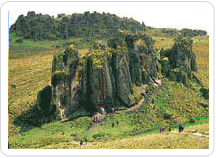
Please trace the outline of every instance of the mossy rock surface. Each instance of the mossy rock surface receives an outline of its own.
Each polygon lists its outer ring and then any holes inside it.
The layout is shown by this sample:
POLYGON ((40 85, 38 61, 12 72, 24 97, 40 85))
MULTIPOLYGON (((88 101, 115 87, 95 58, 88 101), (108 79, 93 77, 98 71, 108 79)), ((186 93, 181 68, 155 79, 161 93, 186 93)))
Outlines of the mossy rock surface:
POLYGON ((144 69, 142 69, 142 83, 145 84, 150 84, 154 83, 154 82, 151 77, 149 73, 144 69))
POLYGON ((90 51, 88 55, 92 61, 93 66, 96 68, 103 68, 103 65, 105 65, 107 61, 107 58, 110 58, 112 56, 112 52, 106 44, 102 41, 98 41, 94 43, 93 47, 94 49, 90 51))
MULTIPOLYGON (((170 63, 172 69, 180 68, 183 74, 183 72, 185 72, 187 76, 187 78, 191 78, 192 76, 191 71, 193 71, 197 72, 198 70, 196 64, 196 57, 194 53, 192 51, 193 42, 191 39, 185 38, 181 38, 176 40, 171 50, 171 54, 169 59, 170 63)), ((170 72, 170 76, 172 78, 175 78, 171 76, 173 76, 173 72, 170 72)), ((185 83, 187 82, 185 81, 184 81, 185 83)))
POLYGON ((59 71, 61 71, 65 69, 65 67, 63 59, 64 54, 63 53, 59 53, 61 54, 54 55, 52 65, 52 72, 54 72, 58 70, 59 71))
POLYGON ((75 78, 78 66, 79 58, 78 50, 75 49, 71 47, 67 47, 64 53, 56 54, 58 55, 54 56, 52 68, 52 99, 51 103, 56 106, 56 111, 58 114, 59 119, 60 117, 59 110, 57 110, 61 107, 65 107, 65 114, 67 115, 71 114, 71 112, 77 109, 77 107, 73 107, 73 105, 71 101, 71 98, 75 99, 77 98, 71 95, 73 94, 72 87, 73 89, 72 84, 74 78, 75 78))
POLYGON ((169 62, 169 58, 167 57, 165 57, 160 60, 161 65, 169 65, 170 63, 169 62))
POLYGON ((93 45, 93 49, 100 50, 104 50, 108 48, 107 44, 103 41, 96 41, 93 45))
POLYGON ((177 68, 175 69, 170 69, 169 72, 169 79, 173 81, 177 81, 182 83, 186 85, 187 87, 188 83, 188 78, 187 74, 183 71, 181 70, 183 69, 177 68))
POLYGON ((160 53, 161 58, 166 57, 170 57, 171 54, 171 50, 169 49, 164 49, 166 50, 161 50, 160 53))

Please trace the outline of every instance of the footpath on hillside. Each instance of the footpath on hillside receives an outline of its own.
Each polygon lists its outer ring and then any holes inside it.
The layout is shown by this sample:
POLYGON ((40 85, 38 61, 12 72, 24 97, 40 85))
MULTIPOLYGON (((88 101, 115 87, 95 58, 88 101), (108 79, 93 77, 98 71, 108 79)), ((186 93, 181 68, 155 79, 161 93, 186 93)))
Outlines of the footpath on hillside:
POLYGON ((58 144, 53 144, 42 147, 41 149, 50 149, 54 148, 63 149, 204 149, 208 148, 209 140, 209 135, 198 133, 193 133, 183 132, 179 133, 178 131, 172 131, 169 133, 151 133, 146 135, 142 135, 128 138, 120 139, 109 141, 86 142, 83 142, 83 145, 80 145, 80 141, 76 140, 72 140, 67 142, 62 142, 58 144))
MULTIPOLYGON (((158 86, 159 88, 155 89, 153 93, 154 94, 150 94, 143 96, 137 104, 127 109, 123 110, 117 110, 110 114, 111 113, 102 112, 102 114, 100 113, 98 113, 92 117, 91 127, 88 130, 90 131, 94 129, 103 123, 108 115, 113 115, 123 113, 131 113, 135 112, 141 108, 143 106, 147 104, 152 101, 153 96, 159 92, 161 85, 162 87, 162 80, 156 80, 154 84, 152 85, 154 86, 158 86), (94 120, 99 120, 101 121, 96 121, 94 120)), ((144 95, 146 92, 142 90, 141 92, 140 90, 140 96, 142 92, 144 95)))

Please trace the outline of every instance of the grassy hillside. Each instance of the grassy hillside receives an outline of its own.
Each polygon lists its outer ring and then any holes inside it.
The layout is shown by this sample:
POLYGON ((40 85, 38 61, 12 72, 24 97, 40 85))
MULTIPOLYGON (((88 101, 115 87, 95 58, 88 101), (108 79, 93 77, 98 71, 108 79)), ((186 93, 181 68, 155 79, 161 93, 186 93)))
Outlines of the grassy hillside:
POLYGON ((193 50, 196 54, 197 60, 197 62, 199 73, 195 74, 199 80, 200 80, 204 87, 204 88, 209 89, 209 42, 208 37, 204 37, 200 38, 196 37, 195 39, 194 37, 194 45, 193 50))
POLYGON ((22 39, 23 42, 21 43, 17 43, 16 40, 23 38, 20 36, 18 36, 14 33, 10 33, 9 52, 9 59, 15 59, 22 58, 20 59, 27 57, 34 56, 37 54, 47 54, 48 52, 52 54, 53 51, 64 49, 69 45, 72 44, 76 46, 76 48, 81 49, 85 49, 91 47, 95 41, 100 40, 96 38, 91 38, 90 42, 86 42, 82 39, 84 38, 72 38, 63 40, 59 38, 60 39, 53 41, 47 40, 33 41, 35 40, 22 39))
MULTIPOLYGON (((186 145, 189 148, 201 148, 200 144, 205 145, 204 149, 208 147, 208 137, 201 140, 197 139, 195 136, 191 136, 192 133, 198 132, 208 136, 209 125, 208 124, 208 118, 203 118, 198 122, 194 124, 184 123, 185 130, 184 134, 177 134, 175 133, 171 134, 171 137, 166 134, 168 134, 168 130, 162 135, 158 133, 159 127, 151 131, 142 132, 134 134, 131 132, 129 127, 124 127, 129 124, 123 122, 117 126, 113 128, 111 126, 108 122, 89 131, 85 131, 89 120, 87 117, 83 117, 71 122, 64 122, 66 123, 57 122, 48 124, 44 124, 41 128, 36 128, 34 129, 11 138, 10 139, 11 148, 53 148, 51 149, 60 148, 71 148, 78 149, 81 147, 73 143, 78 143, 81 138, 88 137, 88 146, 84 146, 84 148, 109 148, 113 149, 124 148, 136 148, 140 149, 157 148, 177 148, 184 149, 186 145), (144 139, 149 141, 145 143, 141 141, 144 139), (124 142, 124 144, 117 144, 120 142, 124 142), (153 144, 150 147, 147 143, 153 144), (138 142, 142 142, 140 146, 138 142), (166 143, 169 143, 168 147, 166 143)), ((171 131, 177 131, 177 128, 173 127, 171 131)))
MULTIPOLYGON (((51 66, 53 55, 64 50, 54 48, 55 44, 61 46, 58 48, 63 48, 65 42, 71 41, 75 41, 88 47, 90 45, 79 39, 72 39, 56 41, 37 41, 37 42, 26 40, 21 44, 15 43, 16 35, 10 42, 8 70, 8 100, 9 118, 8 122, 9 126, 9 140, 12 148, 40 148, 55 144, 53 148, 66 148, 62 143, 69 144, 72 140, 87 137, 92 144, 89 148, 97 148, 101 146, 97 142, 109 141, 106 145, 102 145, 101 148, 126 148, 128 147, 116 145, 121 141, 115 139, 128 138, 140 133, 141 134, 146 133, 150 134, 158 132, 158 129, 163 126, 168 127, 167 121, 162 119, 162 114, 167 113, 177 117, 182 117, 186 127, 194 124, 187 124, 189 119, 197 116, 195 124, 208 124, 208 108, 204 108, 197 103, 209 104, 207 99, 203 98, 199 90, 201 87, 198 83, 190 82, 189 88, 180 83, 170 81, 166 79, 164 81, 164 86, 160 89, 159 93, 154 96, 154 103, 150 103, 135 113, 127 114, 123 113, 109 116, 104 123, 88 131, 88 124, 92 119, 86 116, 66 122, 55 122, 44 124, 40 127, 34 127, 30 130, 24 125, 17 126, 13 124, 13 120, 28 108, 35 103, 37 92, 41 90, 44 86, 51 84, 51 66), (111 128, 111 122, 115 122, 118 120, 120 123, 119 127, 111 128), (16 83, 16 90, 10 87, 11 83, 16 83), (152 108, 155 104, 155 109, 152 108)), ((194 43, 193 50, 197 57, 197 63, 199 71, 196 75, 203 85, 208 89, 209 77, 208 71, 209 67, 208 53, 209 49, 208 44, 208 38, 204 37, 194 37, 194 43)), ((169 137, 166 136, 159 141, 152 144, 152 148, 160 148, 160 143, 167 140, 171 141, 177 138, 180 143, 191 146, 191 148, 200 148, 194 138, 190 136, 186 137, 173 135, 169 137), (193 141, 189 142, 187 138, 189 138, 193 141)), ((174 43, 173 38, 158 36, 154 36, 155 44, 155 48, 170 48, 174 43)), ((157 134, 146 137, 145 139, 152 140, 162 136, 157 134)), ((135 144, 127 148, 136 148, 140 145, 132 143, 135 144)), ((204 138, 202 145, 208 144, 208 140, 204 138)), ((85 52, 84 47, 78 47, 80 52, 85 52)), ((141 148, 147 148, 147 144, 143 144, 141 148)), ((153 89, 150 85, 148 88, 151 90, 153 89)), ((177 145, 172 148, 180 148, 177 145)), ((161 146, 167 148, 171 146, 161 146)), ((81 110, 76 113, 82 113, 81 110)), ((135 140, 138 138, 130 138, 135 140)), ((123 141, 131 141, 126 139, 123 141)), ((197 127, 198 130, 202 127, 197 127)))

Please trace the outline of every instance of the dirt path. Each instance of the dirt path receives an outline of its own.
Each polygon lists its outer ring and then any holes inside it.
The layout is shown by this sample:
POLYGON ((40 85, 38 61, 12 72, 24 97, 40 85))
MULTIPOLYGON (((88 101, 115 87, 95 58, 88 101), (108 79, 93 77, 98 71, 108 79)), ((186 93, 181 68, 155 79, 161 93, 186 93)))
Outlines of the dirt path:
POLYGON ((143 105, 143 103, 145 99, 146 98, 142 97, 138 104, 128 109, 124 110, 118 110, 114 112, 118 114, 123 113, 127 113, 134 112, 143 105))
MULTIPOLYGON (((149 97, 152 97, 152 94, 149 96, 142 97, 138 104, 133 106, 133 107, 130 108, 125 110, 118 110, 114 112, 118 114, 119 113, 129 113, 137 111, 138 109, 146 104, 152 100, 153 99, 149 97)), ((154 86, 161 86, 162 84, 162 80, 156 80, 157 84, 155 83, 154 82, 154 86)), ((158 92, 160 88, 159 87, 155 93, 157 93, 158 92)), ((145 93, 144 91, 143 93, 145 93)))
MULTIPOLYGON (((203 137, 209 137, 209 135, 207 135, 199 133, 186 133, 188 132, 184 133, 186 132, 182 132, 179 134, 187 134, 196 136, 200 138, 203 137)), ((177 131, 171 131, 171 133, 180 133, 177 131)))
MULTIPOLYGON (((135 105, 125 110, 117 110, 113 113, 111 114, 107 113, 102 115, 104 115, 104 119, 102 121, 98 122, 96 122, 92 121, 92 127, 91 127, 87 130, 91 130, 96 129, 96 127, 103 123, 106 118, 106 116, 111 115, 113 115, 123 113, 130 113, 135 112, 143 106, 147 104, 149 102, 151 102, 153 94, 150 94, 150 95, 142 97, 140 101, 135 105)), ((162 84, 162 80, 156 80, 157 84, 155 82, 154 85, 156 86, 161 86, 162 84)), ((157 93, 158 93, 158 92, 160 88, 161 87, 159 87, 154 94, 157 93)), ((141 93, 145 93, 145 91, 141 91, 140 94, 141 96, 141 93)))

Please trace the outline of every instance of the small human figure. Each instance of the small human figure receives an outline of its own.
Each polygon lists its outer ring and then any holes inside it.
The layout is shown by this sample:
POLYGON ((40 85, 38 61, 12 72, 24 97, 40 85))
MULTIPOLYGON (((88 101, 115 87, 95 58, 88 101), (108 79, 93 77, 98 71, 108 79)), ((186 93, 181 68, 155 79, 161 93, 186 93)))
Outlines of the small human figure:
POLYGON ((114 108, 112 108, 112 113, 114 113, 114 108))
POLYGON ((112 127, 114 127, 114 123, 112 123, 112 127))
POLYGON ((117 127, 119 125, 119 121, 117 121, 117 127))
POLYGON ((179 124, 179 133, 183 132, 184 127, 182 127, 184 126, 179 124))
POLYGON ((80 142, 81 148, 82 150, 83 140, 82 138, 80 142))
POLYGON ((165 127, 163 127, 159 129, 159 133, 161 133, 161 134, 165 131, 165 127))
POLYGON ((11 83, 11 88, 15 88, 14 89, 16 88, 16 83, 11 83))

